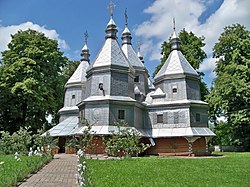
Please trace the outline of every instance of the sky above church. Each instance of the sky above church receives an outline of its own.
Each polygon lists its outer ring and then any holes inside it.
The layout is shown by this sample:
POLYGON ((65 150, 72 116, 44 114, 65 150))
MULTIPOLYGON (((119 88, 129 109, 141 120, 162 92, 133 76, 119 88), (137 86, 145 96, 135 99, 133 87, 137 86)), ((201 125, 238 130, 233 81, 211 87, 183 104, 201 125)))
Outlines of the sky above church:
MULTIPOLYGON (((216 59, 212 58, 212 48, 217 41, 225 26, 237 23, 244 24, 250 31, 250 4, 249 0, 128 0, 124 1, 112 0, 115 5, 113 18, 118 28, 118 39, 121 44, 121 34, 125 25, 125 19, 124 12, 127 7, 128 19, 128 25, 133 37, 132 41, 134 49, 137 51, 137 42, 140 40, 142 44, 141 51, 144 57, 146 67, 147 67, 151 76, 155 68, 160 63, 161 53, 161 44, 170 37, 173 31, 173 16, 176 21, 176 31, 178 32, 184 28, 188 31, 192 31, 198 36, 204 36, 206 45, 204 49, 208 57, 201 65, 199 70, 205 72, 205 81, 210 87, 212 79, 216 76, 213 71, 216 59)), ((49 38, 58 40, 59 46, 66 56, 71 60, 80 60, 81 49, 84 44, 84 32, 88 30, 88 45, 91 55, 91 63, 93 62, 105 39, 105 29, 110 17, 108 6, 110 0, 17 0, 0 0, 0 51, 7 50, 7 45, 11 39, 10 35, 15 33, 19 30, 24 30, 30 28, 45 33, 49 38)))

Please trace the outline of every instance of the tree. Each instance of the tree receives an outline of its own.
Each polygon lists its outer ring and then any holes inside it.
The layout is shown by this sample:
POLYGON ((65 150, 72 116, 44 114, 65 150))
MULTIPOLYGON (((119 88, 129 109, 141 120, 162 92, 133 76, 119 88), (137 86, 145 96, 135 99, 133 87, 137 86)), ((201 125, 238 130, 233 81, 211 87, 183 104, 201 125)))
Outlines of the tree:
POLYGON ((64 78, 62 74, 63 68, 67 62, 67 58, 63 57, 63 53, 59 51, 58 44, 56 40, 49 39, 42 33, 30 29, 25 31, 19 31, 15 34, 11 36, 12 40, 8 45, 8 50, 2 52, 2 60, 3 64, 0 69, 1 72, 0 77, 0 88, 1 92, 0 101, 0 129, 13 132, 24 126, 31 126, 32 131, 40 128, 47 122, 45 117, 49 114, 51 114, 55 117, 58 110, 63 105, 64 83, 64 78))
MULTIPOLYGON (((187 32, 184 28, 179 34, 179 38, 181 42, 180 48, 183 54, 188 61, 192 66, 194 69, 198 69, 200 65, 201 62, 207 57, 205 52, 202 49, 205 45, 204 41, 205 37, 198 37, 192 32, 187 32)), ((171 52, 171 41, 170 43, 171 38, 170 37, 169 41, 164 41, 164 42, 161 47, 162 49, 161 54, 163 55, 161 59, 161 63, 157 66, 153 74, 153 78, 156 75, 166 61, 168 57, 171 52)), ((201 95, 201 99, 205 101, 205 95, 209 94, 208 89, 206 83, 205 84, 202 80, 204 73, 202 72, 198 72, 199 75, 201 79, 200 81, 201 95)))
POLYGON ((218 117, 223 116, 227 119, 228 128, 230 129, 232 139, 231 144, 244 146, 245 150, 250 150, 250 80, 250 32, 242 25, 238 24, 234 24, 224 28, 224 32, 220 35, 218 43, 216 43, 213 49, 213 56, 217 59, 215 71, 217 75, 213 82, 211 93, 207 97, 210 107, 210 115, 214 120, 218 117))

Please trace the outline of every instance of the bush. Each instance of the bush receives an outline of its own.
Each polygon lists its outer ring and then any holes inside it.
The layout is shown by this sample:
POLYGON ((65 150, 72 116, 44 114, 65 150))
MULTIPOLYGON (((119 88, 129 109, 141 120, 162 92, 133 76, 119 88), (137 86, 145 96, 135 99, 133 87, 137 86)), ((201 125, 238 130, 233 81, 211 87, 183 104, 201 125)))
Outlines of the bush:
POLYGON ((109 155, 116 156, 137 156, 141 153, 145 151, 149 146, 148 144, 139 143, 141 138, 139 134, 135 129, 129 128, 127 123, 125 122, 116 122, 115 125, 116 125, 118 129, 118 133, 114 131, 112 133, 111 137, 109 137, 105 138, 104 142, 106 147, 106 151, 109 155))

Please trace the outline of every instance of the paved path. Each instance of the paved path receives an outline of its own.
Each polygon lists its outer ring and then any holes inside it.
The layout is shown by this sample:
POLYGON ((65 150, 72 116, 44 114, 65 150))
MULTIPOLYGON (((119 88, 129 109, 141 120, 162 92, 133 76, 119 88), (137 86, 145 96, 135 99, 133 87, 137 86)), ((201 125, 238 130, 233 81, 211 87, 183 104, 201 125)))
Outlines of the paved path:
POLYGON ((78 187, 80 186, 76 183, 77 165, 77 157, 76 155, 66 154, 57 154, 59 155, 55 155, 54 159, 47 165, 44 167, 37 173, 31 176, 26 182, 22 183, 19 187, 78 187))

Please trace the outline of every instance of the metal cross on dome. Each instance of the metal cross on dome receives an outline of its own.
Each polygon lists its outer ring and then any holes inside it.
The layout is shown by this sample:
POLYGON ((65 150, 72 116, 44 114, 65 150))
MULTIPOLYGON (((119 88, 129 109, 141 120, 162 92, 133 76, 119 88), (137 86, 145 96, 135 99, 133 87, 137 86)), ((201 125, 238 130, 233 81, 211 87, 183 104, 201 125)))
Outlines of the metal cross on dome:
POLYGON ((140 53, 140 48, 142 44, 143 43, 139 40, 137 43, 138 45, 138 50, 140 53))
POLYGON ((84 38, 85 44, 87 44, 88 34, 87 30, 84 34, 84 38))
POLYGON ((125 16, 125 25, 128 26, 128 21, 127 8, 125 10, 125 14, 124 12, 125 16))
POLYGON ((175 16, 173 19, 173 29, 175 32, 176 27, 175 26, 175 16))
POLYGON ((113 18, 113 13, 115 6, 115 4, 111 1, 113 0, 110 0, 109 9, 111 18, 113 18))

